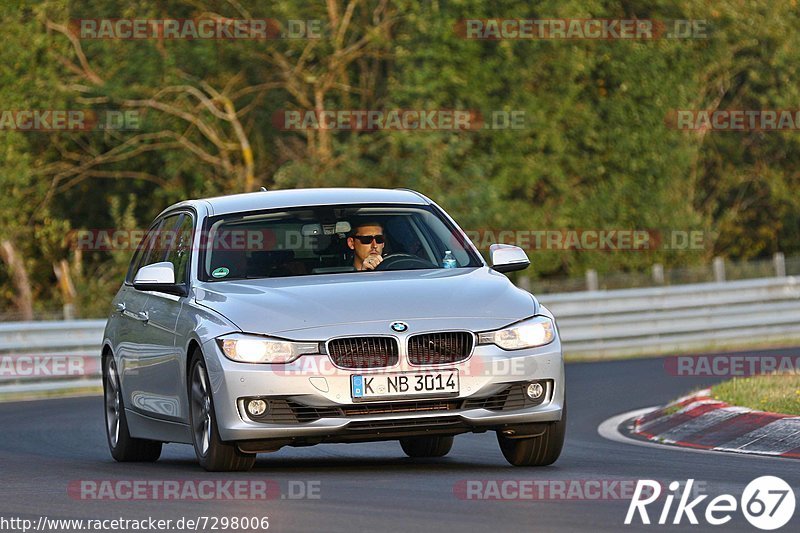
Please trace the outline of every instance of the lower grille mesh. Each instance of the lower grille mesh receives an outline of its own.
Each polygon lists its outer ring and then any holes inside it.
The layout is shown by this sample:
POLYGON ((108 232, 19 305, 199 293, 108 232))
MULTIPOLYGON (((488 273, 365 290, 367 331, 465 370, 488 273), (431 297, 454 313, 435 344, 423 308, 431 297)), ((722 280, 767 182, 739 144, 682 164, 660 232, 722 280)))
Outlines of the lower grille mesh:
POLYGON ((342 416, 341 410, 334 407, 329 408, 308 406, 292 401, 281 399, 268 400, 269 409, 262 415, 257 417, 250 415, 251 419, 260 422, 282 424, 292 424, 310 422, 328 417, 337 418, 342 416))
POLYGON ((451 401, 429 401, 405 402, 378 404, 363 404, 353 407, 347 407, 343 409, 344 416, 362 416, 382 414, 400 414, 439 411, 447 411, 456 410, 460 408, 462 400, 453 400, 451 401))
POLYGON ((389 431, 394 430, 398 431, 430 427, 456 426, 462 423, 457 417, 452 416, 450 417, 436 417, 406 420, 366 421, 359 421, 349 424, 346 429, 351 431, 366 430, 380 430, 389 431))
POLYGON ((511 386, 490 397, 481 399, 469 399, 464 401, 463 408, 468 409, 480 408, 497 411, 521 409, 532 407, 542 404, 550 397, 552 389, 551 380, 541 381, 545 389, 544 394, 537 400, 530 399, 525 392, 527 384, 519 384, 511 386))

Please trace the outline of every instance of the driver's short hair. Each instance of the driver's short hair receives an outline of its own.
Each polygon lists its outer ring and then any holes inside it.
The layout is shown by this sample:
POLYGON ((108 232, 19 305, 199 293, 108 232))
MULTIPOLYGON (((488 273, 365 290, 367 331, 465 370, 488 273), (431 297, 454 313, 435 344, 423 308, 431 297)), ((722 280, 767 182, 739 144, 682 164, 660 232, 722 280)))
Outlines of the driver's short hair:
POLYGON ((355 236, 357 233, 359 228, 366 226, 380 226, 383 230, 383 224, 376 220, 357 220, 352 223, 351 231, 348 236, 351 237, 355 236))

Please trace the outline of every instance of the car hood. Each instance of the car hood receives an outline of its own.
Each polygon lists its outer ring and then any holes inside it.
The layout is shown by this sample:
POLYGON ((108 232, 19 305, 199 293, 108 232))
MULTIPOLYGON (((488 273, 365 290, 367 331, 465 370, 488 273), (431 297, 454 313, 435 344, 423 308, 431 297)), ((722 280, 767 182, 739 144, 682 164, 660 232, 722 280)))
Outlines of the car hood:
POLYGON ((456 329, 485 330, 497 328, 535 314, 537 305, 530 294, 515 287, 505 276, 485 267, 470 269, 448 269, 349 273, 266 279, 238 280, 202 283, 193 290, 197 304, 216 310, 244 332, 280 335, 289 338, 320 338, 342 334, 387 332, 387 321, 406 321, 414 331, 437 329, 456 329))

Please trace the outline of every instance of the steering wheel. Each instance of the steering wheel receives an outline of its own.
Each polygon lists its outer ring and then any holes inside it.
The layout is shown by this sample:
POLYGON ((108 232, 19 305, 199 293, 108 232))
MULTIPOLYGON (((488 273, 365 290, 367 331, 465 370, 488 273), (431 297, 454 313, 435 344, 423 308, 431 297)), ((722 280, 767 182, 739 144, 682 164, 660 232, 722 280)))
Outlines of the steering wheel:
POLYGON ((391 270, 412 269, 437 268, 437 265, 427 260, 415 255, 404 253, 396 253, 385 256, 382 261, 374 270, 376 271, 391 270))

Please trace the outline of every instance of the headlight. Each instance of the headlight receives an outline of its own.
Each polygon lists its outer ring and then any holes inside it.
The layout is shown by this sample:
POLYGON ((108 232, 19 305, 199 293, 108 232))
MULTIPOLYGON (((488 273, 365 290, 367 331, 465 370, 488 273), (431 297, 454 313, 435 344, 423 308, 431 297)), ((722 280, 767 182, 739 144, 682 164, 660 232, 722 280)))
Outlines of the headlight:
POLYGON ((490 332, 481 333, 477 336, 479 344, 494 344, 506 350, 515 350, 546 345, 553 341, 555 337, 555 332, 552 321, 548 317, 538 316, 504 329, 490 332))
POLYGON ((319 344, 314 342, 295 342, 278 339, 246 335, 233 335, 218 338, 218 341, 225 356, 233 361, 251 363, 290 363, 302 355, 319 353, 319 344))

